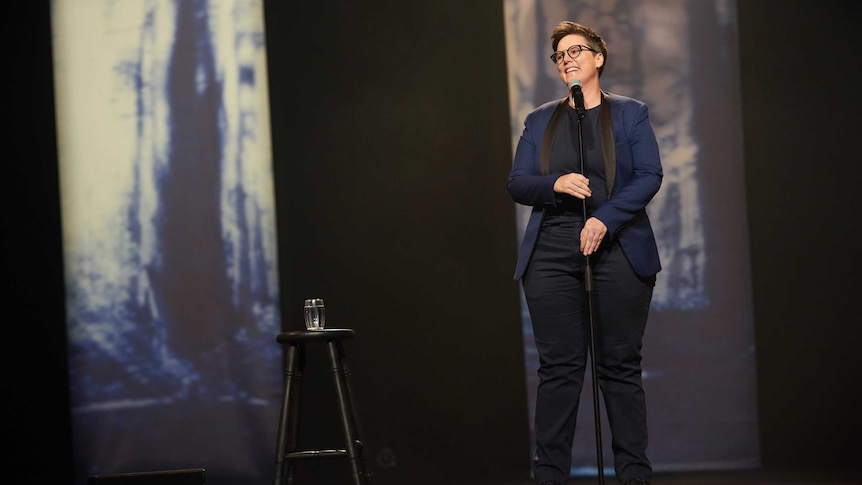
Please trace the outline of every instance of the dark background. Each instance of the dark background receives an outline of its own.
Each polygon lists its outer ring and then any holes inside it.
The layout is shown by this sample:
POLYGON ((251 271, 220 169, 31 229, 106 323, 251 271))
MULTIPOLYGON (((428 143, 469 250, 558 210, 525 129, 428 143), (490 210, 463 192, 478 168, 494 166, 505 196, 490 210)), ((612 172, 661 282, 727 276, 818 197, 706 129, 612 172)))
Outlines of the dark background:
MULTIPOLYGON (((515 257, 515 211, 504 189, 511 156, 508 115, 502 2, 269 1, 266 11, 284 327, 297 329, 302 297, 325 296, 330 326, 353 326, 358 334, 348 351, 363 419, 370 458, 382 483, 450 477, 449 482, 514 479, 527 476, 528 430, 517 284, 510 279, 515 257)), ((762 460, 765 468, 850 468, 862 457, 860 403, 860 319, 853 303, 859 296, 860 258, 854 251, 860 235, 858 191, 861 158, 854 149, 860 114, 858 30, 862 5, 854 0, 811 2, 770 0, 738 3, 747 196, 757 357, 762 460)), ((49 2, 9 2, 2 7, 7 117, 5 148, 3 263, 5 309, 0 414, 7 451, 3 456, 4 483, 71 483, 74 479, 68 391, 61 237, 52 78, 49 2)))

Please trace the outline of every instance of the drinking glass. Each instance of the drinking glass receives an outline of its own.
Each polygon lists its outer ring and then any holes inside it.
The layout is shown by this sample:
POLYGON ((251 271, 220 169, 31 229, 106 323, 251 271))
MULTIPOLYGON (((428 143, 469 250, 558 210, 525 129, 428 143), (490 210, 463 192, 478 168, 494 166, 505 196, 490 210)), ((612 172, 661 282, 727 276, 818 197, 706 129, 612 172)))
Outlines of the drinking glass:
POLYGON ((304 301, 304 316, 306 328, 309 330, 321 330, 325 328, 325 313, 324 300, 320 298, 311 298, 304 301))

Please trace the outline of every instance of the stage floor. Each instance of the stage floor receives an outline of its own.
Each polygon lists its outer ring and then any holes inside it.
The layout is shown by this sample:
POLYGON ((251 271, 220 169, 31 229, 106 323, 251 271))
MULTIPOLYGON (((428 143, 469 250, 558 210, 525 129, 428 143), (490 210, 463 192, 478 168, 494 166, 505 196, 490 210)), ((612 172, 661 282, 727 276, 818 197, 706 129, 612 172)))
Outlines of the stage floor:
MULTIPOLYGON (((862 465, 859 471, 820 470, 769 470, 765 469, 707 472, 656 473, 653 478, 652 485, 798 485, 802 484, 819 485, 862 485, 862 465)), ((566 485, 598 485, 598 477, 590 478, 571 478, 566 485)), ((498 482, 493 485, 534 485, 529 481, 498 482)), ((615 477, 605 475, 604 480, 604 485, 619 485, 615 477)), ((469 485, 492 485, 489 483, 469 485)))

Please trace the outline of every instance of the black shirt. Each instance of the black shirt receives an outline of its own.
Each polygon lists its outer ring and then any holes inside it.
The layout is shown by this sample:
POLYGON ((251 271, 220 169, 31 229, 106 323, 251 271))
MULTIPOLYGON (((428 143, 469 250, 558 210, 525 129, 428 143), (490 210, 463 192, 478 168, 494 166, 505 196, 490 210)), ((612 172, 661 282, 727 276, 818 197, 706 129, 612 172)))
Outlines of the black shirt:
MULTIPOLYGON (((605 171, 602 147, 599 111, 601 107, 597 106, 586 111, 585 117, 581 120, 585 160, 586 176, 589 180, 592 196, 586 199, 587 211, 589 215, 607 200, 605 184, 605 171)), ((577 111, 567 104, 564 113, 559 119, 554 136, 549 162, 550 174, 581 173, 577 111)), ((549 210, 555 213, 576 213, 578 217, 582 217, 582 200, 566 194, 557 194, 558 208, 549 210)))

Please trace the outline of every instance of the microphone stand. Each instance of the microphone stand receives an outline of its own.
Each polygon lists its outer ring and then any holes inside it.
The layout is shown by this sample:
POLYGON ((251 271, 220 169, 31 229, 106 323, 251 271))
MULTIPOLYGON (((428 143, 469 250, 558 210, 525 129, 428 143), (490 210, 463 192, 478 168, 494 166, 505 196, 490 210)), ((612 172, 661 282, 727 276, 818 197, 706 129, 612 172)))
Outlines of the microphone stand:
MULTIPOLYGON (((604 485, 601 421, 595 347, 595 331, 592 298, 593 283, 590 257, 585 255, 585 265, 584 276, 589 315, 589 346, 592 380, 593 402, 597 459, 598 485, 604 485)), ((581 90, 579 84, 571 87, 573 101, 577 111, 577 129, 580 157, 580 166, 581 174, 586 176, 585 154, 583 142, 582 121, 586 114, 581 90)), ((584 217, 584 223, 586 223, 587 215, 586 199, 582 199, 582 206, 584 217)))

